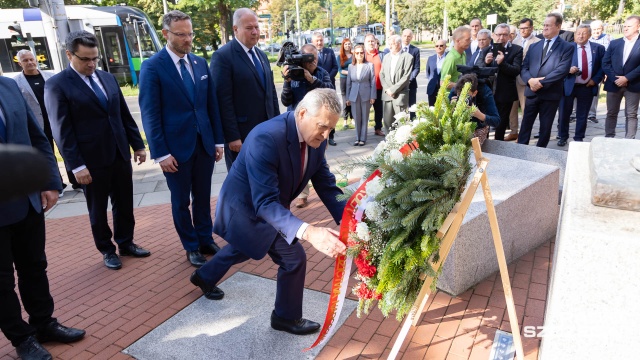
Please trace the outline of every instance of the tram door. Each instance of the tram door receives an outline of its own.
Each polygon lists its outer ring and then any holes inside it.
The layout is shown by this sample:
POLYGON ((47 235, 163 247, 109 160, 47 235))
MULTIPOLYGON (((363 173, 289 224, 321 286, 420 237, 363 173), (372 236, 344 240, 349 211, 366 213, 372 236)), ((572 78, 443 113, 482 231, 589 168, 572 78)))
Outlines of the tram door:
POLYGON ((116 26, 103 26, 94 28, 95 34, 99 42, 101 61, 99 65, 104 70, 114 75, 117 79, 120 85, 132 82, 129 60, 127 55, 122 27, 116 26))

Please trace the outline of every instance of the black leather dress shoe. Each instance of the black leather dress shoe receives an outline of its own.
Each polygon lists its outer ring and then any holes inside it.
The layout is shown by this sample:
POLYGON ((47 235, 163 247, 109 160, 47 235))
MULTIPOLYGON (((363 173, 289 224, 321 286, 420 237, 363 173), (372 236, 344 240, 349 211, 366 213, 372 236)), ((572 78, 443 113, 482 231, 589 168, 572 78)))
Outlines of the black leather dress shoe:
POLYGON ((50 341, 54 341, 62 343, 70 343, 75 342, 81 339, 85 336, 86 332, 80 329, 66 327, 56 321, 53 321, 46 325, 42 328, 38 330, 37 335, 37 339, 42 343, 50 341))
POLYGON ((48 360, 52 359, 51 354, 37 341, 35 337, 30 336, 22 342, 16 347, 16 351, 19 357, 24 360, 48 360))
POLYGON ((122 264, 118 256, 114 253, 110 253, 108 254, 104 254, 104 263, 106 267, 110 269, 117 270, 121 268, 122 264))
POLYGON ((283 331, 296 335, 302 335, 311 334, 317 332, 320 327, 320 324, 303 318, 296 320, 290 320, 284 319, 276 315, 274 310, 271 315, 271 327, 276 330, 283 331))
POLYGON ((559 141, 558 139, 557 145, 562 147, 566 145, 567 143, 568 142, 564 139, 560 139, 559 141))
POLYGON ((146 257, 150 256, 151 252, 133 243, 130 243, 121 247, 120 246, 119 252, 120 256, 146 257))
POLYGON ((203 279, 197 274, 197 271, 194 271, 190 278, 191 283, 199 287, 203 291, 204 295, 207 299, 214 300, 219 300, 224 297, 224 293, 221 289, 216 286, 211 286, 205 283, 203 279))
POLYGON ((336 146, 337 145, 335 141, 333 141, 335 140, 331 138, 328 140, 328 144, 332 146, 336 146))
POLYGON ((206 258, 197 250, 195 251, 187 251, 186 253, 188 261, 195 267, 199 267, 203 266, 206 262, 206 258))
POLYGON ((538 133, 534 135, 534 139, 535 137, 536 139, 540 137, 540 133, 538 133))
POLYGON ((219 251, 220 251, 220 247, 214 243, 211 243, 213 244, 201 245, 199 246, 199 250, 201 254, 205 254, 214 255, 219 251))

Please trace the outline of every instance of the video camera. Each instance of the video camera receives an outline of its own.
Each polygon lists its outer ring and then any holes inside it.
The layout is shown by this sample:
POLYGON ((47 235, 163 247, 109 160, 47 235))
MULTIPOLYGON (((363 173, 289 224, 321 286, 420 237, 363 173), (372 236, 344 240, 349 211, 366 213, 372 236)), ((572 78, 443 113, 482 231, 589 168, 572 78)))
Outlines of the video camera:
POLYGON ((296 46, 293 42, 287 41, 283 43, 283 44, 280 50, 277 63, 278 66, 288 65, 288 75, 283 77, 287 79, 298 81, 304 80, 304 69, 301 64, 313 62, 315 58, 313 54, 301 54, 296 46))
POLYGON ((472 67, 471 66, 457 65, 457 71, 464 75, 473 73, 477 76, 479 85, 485 84, 492 88, 498 69, 497 67, 478 67, 477 65, 472 67))

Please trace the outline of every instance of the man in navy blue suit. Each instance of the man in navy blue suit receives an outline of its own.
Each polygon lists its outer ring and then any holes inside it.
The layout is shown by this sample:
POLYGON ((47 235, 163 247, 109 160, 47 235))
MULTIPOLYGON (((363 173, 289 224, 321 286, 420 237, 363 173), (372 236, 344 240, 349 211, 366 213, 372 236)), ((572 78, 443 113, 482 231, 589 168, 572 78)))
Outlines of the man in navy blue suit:
POLYGON ((257 15, 251 10, 244 7, 235 11, 233 17, 233 29, 236 38, 213 53, 210 69, 214 79, 225 141, 225 160, 228 171, 237 156, 249 132, 257 125, 280 114, 277 94, 275 89, 273 75, 267 55, 256 46, 260 37, 259 21, 257 15))
POLYGON ((604 46, 588 41, 591 37, 591 29, 590 25, 583 24, 578 27, 574 34, 574 40, 577 46, 573 57, 569 75, 564 79, 564 96, 560 102, 559 119, 559 135, 558 146, 565 146, 569 135, 569 128, 570 118, 575 98, 576 100, 576 124, 574 141, 583 141, 586 130, 589 110, 600 83, 604 75, 601 64, 605 51, 604 46))
POLYGON ((215 254, 220 248, 213 242, 210 203, 212 176, 215 162, 223 157, 224 139, 213 78, 204 59, 190 53, 194 34, 190 17, 182 12, 174 10, 164 15, 162 32, 167 42, 166 47, 148 60, 142 63, 139 100, 143 121, 152 158, 159 164, 164 173, 171 195, 172 213, 175 227, 190 263, 197 268, 207 262, 203 254, 215 254))
POLYGON ((290 212, 290 204, 310 180, 336 223, 340 222, 346 202, 335 199, 342 192, 336 185, 335 178, 329 169, 324 156, 328 134, 337 125, 342 109, 341 102, 334 89, 317 89, 308 93, 293 112, 287 112, 255 127, 248 137, 237 159, 222 186, 216 212, 214 231, 229 243, 202 267, 192 274, 191 282, 202 289, 206 298, 213 300, 223 299, 224 292, 216 286, 232 265, 251 259, 260 259, 268 254, 279 267, 274 311, 271 316, 271 325, 274 329, 300 335, 316 332, 320 324, 302 318, 303 291, 306 268, 306 254, 300 240, 307 241, 320 252, 332 257, 346 253, 345 245, 338 240, 339 233, 329 228, 318 227, 305 223, 290 212))
POLYGON ((634 15, 627 18, 623 26, 624 37, 611 41, 602 62, 603 71, 607 76, 603 89, 607 92, 607 115, 605 123, 605 137, 614 137, 621 100, 625 97, 625 114, 626 118, 625 131, 625 138, 634 139, 637 131, 638 123, 638 108, 640 101, 640 41, 638 41, 640 26, 640 16, 634 15))
MULTIPOLYGON (((0 329, 16 349, 17 355, 23 359, 52 359, 51 354, 39 343, 47 341, 54 341, 67 343, 79 340, 85 335, 85 331, 66 327, 53 318, 54 302, 49 290, 49 284, 46 272, 47 262, 45 251, 45 226, 44 213, 56 204, 62 186, 57 165, 48 141, 38 123, 34 115, 23 98, 17 84, 11 79, 0 76, 0 145, 14 144, 32 147, 46 157, 48 167, 39 170, 48 174, 46 185, 38 192, 27 195, 16 195, 10 200, 0 202, 0 329), (25 310, 29 317, 29 324, 23 320, 19 299, 15 292, 14 265, 17 274, 20 297, 25 310)), ((3 165, 3 176, 9 176, 13 173, 3 165)))
POLYGON ((443 62, 446 56, 446 41, 442 39, 435 42, 435 50, 436 54, 430 56, 427 60, 426 72, 427 82, 427 91, 429 105, 434 107, 438 91, 440 88, 440 74, 443 62))
MULTIPOLYGON (((337 60, 336 56, 334 52, 330 47, 328 48, 324 47, 324 35, 320 32, 315 32, 312 37, 312 41, 318 52, 317 56, 318 66, 319 67, 325 70, 328 74, 334 89, 336 89, 335 84, 335 78, 337 74, 339 69, 337 60)), ((330 134, 328 141, 329 145, 335 146, 336 144, 334 140, 335 129, 330 134)))
POLYGON ((563 82, 569 71, 575 50, 575 46, 571 43, 565 41, 558 37, 563 20, 561 14, 551 13, 545 18, 543 32, 544 40, 531 45, 527 55, 524 59, 521 72, 522 79, 526 84, 525 94, 526 98, 525 108, 518 140, 518 144, 528 144, 531 136, 531 131, 536 118, 539 114, 540 126, 540 136, 537 143, 537 147, 546 147, 549 141, 553 123, 559 105, 560 99, 563 95, 563 82))
POLYGON ((76 179, 83 187, 88 209, 93 237, 97 248, 103 255, 103 261, 107 268, 117 270, 123 266, 116 252, 116 248, 111 241, 112 234, 121 256, 147 257, 151 253, 133 243, 135 222, 133 211, 133 190, 130 148, 134 149, 134 160, 140 164, 146 160, 145 147, 137 126, 128 108, 115 76, 95 68, 100 59, 97 38, 87 31, 71 32, 66 39, 66 53, 71 66, 49 79, 45 84, 45 103, 54 138, 66 163, 72 171, 76 179), (112 233, 107 220, 107 209, 111 198, 114 229, 112 233))

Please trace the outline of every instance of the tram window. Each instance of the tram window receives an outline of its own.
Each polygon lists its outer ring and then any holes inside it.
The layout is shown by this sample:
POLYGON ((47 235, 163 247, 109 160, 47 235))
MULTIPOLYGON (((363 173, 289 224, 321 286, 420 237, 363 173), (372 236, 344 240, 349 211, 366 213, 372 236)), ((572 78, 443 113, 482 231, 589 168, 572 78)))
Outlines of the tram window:
POLYGON ((109 66, 118 65, 124 65, 123 58, 121 52, 122 48, 120 42, 116 33, 104 33, 105 40, 106 52, 108 59, 107 59, 109 66))
POLYGON ((141 49, 143 58, 149 58, 156 53, 155 47, 152 40, 148 26, 141 22, 135 22, 138 32, 137 36, 133 25, 127 24, 125 26, 125 33, 131 54, 132 58, 139 58, 141 49), (139 36, 140 43, 138 43, 138 36, 139 36))
MULTIPOLYGON (((36 59, 41 70, 53 70, 51 58, 46 40, 44 37, 35 37, 33 39, 36 52, 36 59)), ((7 72, 19 72, 23 70, 19 65, 17 55, 18 51, 25 49, 30 51, 30 48, 26 42, 17 42, 10 39, 4 39, 5 45, 10 54, 11 69, 7 72)))

